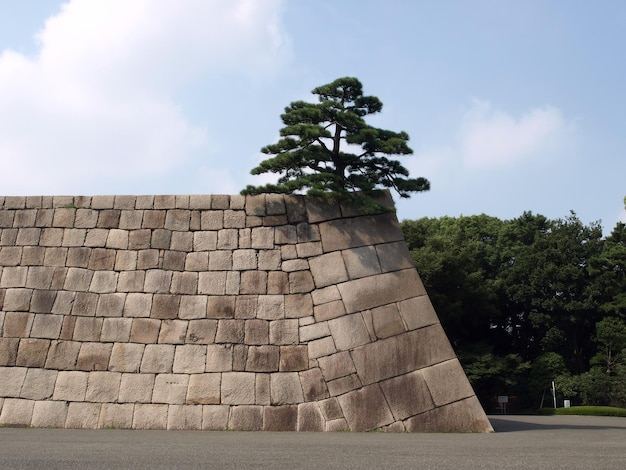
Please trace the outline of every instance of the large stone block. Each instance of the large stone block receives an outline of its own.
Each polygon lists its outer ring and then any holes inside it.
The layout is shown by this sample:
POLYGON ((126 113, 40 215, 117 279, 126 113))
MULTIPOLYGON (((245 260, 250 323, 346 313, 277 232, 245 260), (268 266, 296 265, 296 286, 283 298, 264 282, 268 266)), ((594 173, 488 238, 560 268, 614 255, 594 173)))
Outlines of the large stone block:
POLYGON ((309 264, 315 283, 315 287, 319 289, 325 287, 347 281, 349 279, 344 260, 340 252, 332 252, 334 253, 329 253, 309 259, 309 264))
POLYGON ((35 400, 45 400, 50 398, 54 392, 58 371, 42 369, 28 369, 20 394, 20 398, 35 400))
POLYGON ((154 387, 155 378, 155 374, 140 373, 142 374, 130 373, 123 373, 121 379, 118 399, 120 403, 150 403, 152 399, 152 395, 154 387))
POLYGON ((474 396, 474 392, 458 360, 454 359, 425 368, 420 371, 429 390, 433 400, 436 406, 440 406, 466 398, 474 396))
POLYGON ((395 214, 387 213, 376 215, 364 216, 353 218, 347 218, 323 222, 319 224, 321 236, 324 252, 328 252, 373 245, 404 240, 402 231, 395 214))
POLYGON ((66 423, 68 408, 68 403, 63 401, 37 401, 34 405, 31 425, 34 427, 39 427, 64 428, 66 423))
POLYGON ((228 430, 241 431, 259 431, 263 429, 263 406, 243 406, 234 406, 231 408, 228 426, 228 430))
POLYGON ((124 343, 115 343, 113 346, 109 366, 109 370, 116 372, 137 372, 140 370, 140 366, 145 346, 143 344, 129 343, 122 342, 124 343))
POLYGON ((223 404, 242 405, 255 403, 255 373, 245 372, 225 372, 222 374, 221 393, 221 401, 223 404))
POLYGON ((263 430, 268 431, 296 431, 298 422, 298 405, 284 405, 282 406, 265 406, 264 409, 263 430))
POLYGON ((176 347, 173 365, 173 373, 188 373, 186 374, 202 373, 205 371, 206 363, 206 356, 207 350, 206 346, 198 345, 180 345, 176 347))
POLYGON ((50 344, 50 340, 38 339, 25 339, 20 340, 16 362, 16 366, 33 367, 42 368, 44 367, 50 344))
POLYGON ((0 338, 0 367, 7 366, 14 366, 16 361, 17 356, 17 352, 19 344, 19 338, 0 338))
POLYGON ((226 405, 205 405, 203 407, 202 430, 218 431, 228 429, 230 406, 226 405))
POLYGON ((476 397, 472 397, 417 415, 405 421, 406 430, 410 432, 493 432, 491 425, 486 417, 482 408, 476 397))
POLYGON ((45 367, 49 369, 64 370, 72 370, 75 368, 81 344, 82 343, 70 341, 64 341, 52 341, 49 348, 48 355, 46 360, 45 367))
POLYGON ((318 363, 325 380, 329 381, 355 373, 356 371, 354 364, 350 356, 349 352, 345 351, 346 352, 340 352, 332 355, 319 358, 318 363))
POLYGON ((328 397, 329 393, 324 379, 319 368, 309 368, 309 369, 302 371, 299 375, 303 392, 304 400, 307 402, 317 401, 328 397))
POLYGON ((100 371, 98 372, 90 372, 89 376, 87 389, 85 397, 85 401, 101 403, 109 403, 116 402, 118 399, 120 388, 121 376, 122 374, 118 372, 108 372, 100 371))
POLYGON ((183 320, 163 320, 161 323, 161 327, 158 340, 159 343, 172 344, 184 344, 187 332, 188 322, 183 320))
POLYGON ((325 431, 325 423, 321 412, 318 403, 314 402, 302 403, 298 405, 298 420, 297 431, 325 431))
POLYGON ((452 348, 439 324, 421 329, 408 332, 400 335, 357 347, 351 353, 358 375, 364 384, 369 384, 424 368, 430 365, 455 358, 452 348))
POLYGON ((169 406, 165 404, 137 404, 134 409, 133 428, 136 429, 146 429, 161 430, 167 428, 167 417, 169 406))
POLYGON ((134 404, 128 403, 124 404, 108 403, 104 403, 101 408, 97 427, 101 429, 128 429, 132 428, 133 415, 134 409, 134 404))
POLYGON ((403 420, 410 417, 424 412, 434 408, 434 404, 430 393, 420 370, 407 374, 384 381, 380 383, 383 392, 390 407, 392 414, 396 420, 403 420))
POLYGON ((362 316, 359 312, 351 315, 347 315, 337 318, 328 321, 328 325, 336 346, 340 350, 348 350, 369 343, 371 340, 366 326, 362 316))
POLYGON ((105 318, 103 322, 100 339, 104 342, 128 342, 130 338, 130 334, 133 320, 130 318, 105 318))
POLYGON ((136 318, 132 320, 132 324, 130 336, 130 341, 132 342, 149 344, 152 343, 156 343, 158 336, 161 324, 160 320, 145 318, 136 318))
POLYGON ((367 431, 391 424, 395 420, 388 406, 384 396, 378 384, 374 384, 338 397, 339 402, 346 420, 353 431, 367 431))
POLYGON ((281 372, 271 374, 270 381, 271 379, 271 405, 294 404, 302 403, 304 399, 302 388, 300 382, 299 376, 297 372, 281 372))
POLYGON ((200 320, 191 320, 188 324, 187 333, 185 343, 204 344, 209 344, 214 342, 216 334, 218 322, 217 320, 205 319, 200 320))
POLYGON ((12 288, 5 291, 4 305, 3 307, 5 311, 21 312, 30 311, 31 300, 33 292, 33 289, 12 288))
POLYGON ((5 397, 12 397, 16 398, 20 396, 20 392, 25 379, 28 368, 16 367, 0 367, 0 396, 5 397))
POLYGON ((262 345, 260 346, 250 346, 248 350, 247 359, 245 369, 246 371, 255 372, 274 372, 279 370, 279 347, 274 345, 262 345))
POLYGON ((148 344, 145 348, 140 368, 141 373, 168 373, 172 371, 175 349, 175 345, 157 344, 148 344))
POLYGON ((73 402, 79 402, 84 401, 86 392, 89 375, 87 372, 73 371, 60 371, 58 374, 52 398, 54 400, 73 402))
POLYGON ((233 370, 233 346, 225 344, 209 344, 207 347, 206 372, 224 372, 233 370))
POLYGON ((220 404, 221 378, 221 374, 217 373, 211 373, 207 374, 194 374, 190 375, 186 401, 189 404, 200 404, 204 405, 215 404, 220 404))
POLYGON ((7 312, 5 316, 3 328, 3 336, 8 337, 23 338, 28 337, 34 320, 34 314, 15 312, 7 312))
POLYGON ((202 430, 202 406, 198 405, 169 405, 168 415, 167 430, 202 430))
POLYGON ((185 374, 160 374, 156 376, 152 398, 152 403, 180 404, 184 404, 186 400, 187 391, 189 380, 189 375, 185 374))
POLYGON ((10 398, 6 398, 2 407, 2 411, 0 413, 0 426, 27 427, 31 425, 33 410, 35 401, 10 398))

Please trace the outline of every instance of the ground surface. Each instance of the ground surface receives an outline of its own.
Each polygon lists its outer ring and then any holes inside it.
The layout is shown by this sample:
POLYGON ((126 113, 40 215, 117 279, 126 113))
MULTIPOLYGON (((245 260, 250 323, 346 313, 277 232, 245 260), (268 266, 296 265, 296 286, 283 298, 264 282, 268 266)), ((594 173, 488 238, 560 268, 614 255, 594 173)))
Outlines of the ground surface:
POLYGON ((496 433, 490 434, 395 434, 373 433, 301 433, 161 431, 26 429, 0 428, 0 469, 48 469, 133 468, 137 469, 182 468, 246 469, 253 468, 292 469, 298 468, 357 469, 371 468, 402 469, 416 468, 425 469, 619 469, 626 468, 626 418, 567 416, 489 416, 496 433))

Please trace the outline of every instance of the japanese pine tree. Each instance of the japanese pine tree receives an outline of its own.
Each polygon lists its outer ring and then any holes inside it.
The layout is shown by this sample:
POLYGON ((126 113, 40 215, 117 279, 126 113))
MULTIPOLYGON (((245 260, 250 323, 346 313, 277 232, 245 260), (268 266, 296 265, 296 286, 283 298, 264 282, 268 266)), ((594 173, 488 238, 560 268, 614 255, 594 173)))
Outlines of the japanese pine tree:
POLYGON ((262 152, 273 157, 263 161, 250 172, 254 175, 273 173, 280 175, 276 184, 246 187, 241 194, 305 192, 310 195, 336 197, 344 199, 353 195, 358 191, 367 196, 382 188, 392 188, 403 198, 410 197, 411 193, 429 190, 429 181, 424 178, 409 178, 408 170, 390 156, 413 154, 407 143, 410 138, 406 132, 394 132, 369 126, 365 121, 365 116, 380 112, 383 104, 376 96, 363 96, 362 85, 357 78, 345 77, 314 89, 312 93, 318 96, 318 104, 301 101, 292 102, 280 117, 285 125, 280 131, 280 138, 277 143, 261 148, 262 152))

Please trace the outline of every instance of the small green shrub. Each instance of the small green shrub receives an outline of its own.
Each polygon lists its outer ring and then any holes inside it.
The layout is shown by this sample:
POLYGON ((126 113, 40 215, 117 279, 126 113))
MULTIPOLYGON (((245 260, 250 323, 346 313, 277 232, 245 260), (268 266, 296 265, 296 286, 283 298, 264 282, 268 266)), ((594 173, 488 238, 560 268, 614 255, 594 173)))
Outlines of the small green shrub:
POLYGON ((597 416, 607 416, 626 417, 626 409, 622 408, 603 406, 576 406, 568 408, 543 408, 537 411, 539 415, 574 415, 597 416))

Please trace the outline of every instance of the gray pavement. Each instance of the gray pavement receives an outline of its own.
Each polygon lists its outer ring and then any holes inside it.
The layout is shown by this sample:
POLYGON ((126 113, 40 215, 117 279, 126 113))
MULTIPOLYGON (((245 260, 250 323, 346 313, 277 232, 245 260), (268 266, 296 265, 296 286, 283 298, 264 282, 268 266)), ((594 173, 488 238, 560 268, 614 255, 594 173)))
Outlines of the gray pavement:
POLYGON ((194 431, 86 430, 0 428, 0 469, 61 469, 122 468, 146 469, 185 468, 244 469, 360 469, 367 468, 404 469, 622 469, 626 468, 626 418, 563 416, 542 417, 532 416, 489 416, 496 433, 488 434, 413 434, 349 433, 198 432, 194 431))

